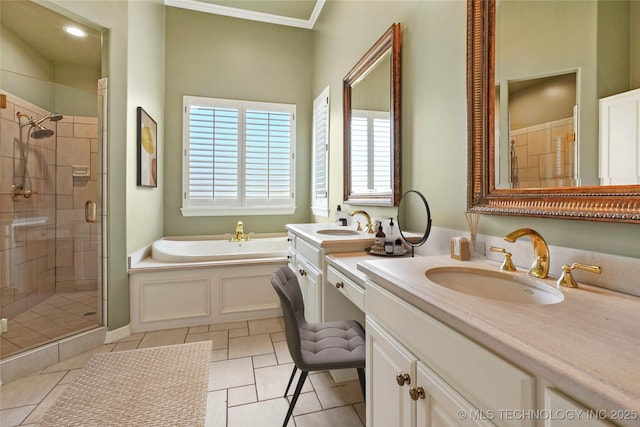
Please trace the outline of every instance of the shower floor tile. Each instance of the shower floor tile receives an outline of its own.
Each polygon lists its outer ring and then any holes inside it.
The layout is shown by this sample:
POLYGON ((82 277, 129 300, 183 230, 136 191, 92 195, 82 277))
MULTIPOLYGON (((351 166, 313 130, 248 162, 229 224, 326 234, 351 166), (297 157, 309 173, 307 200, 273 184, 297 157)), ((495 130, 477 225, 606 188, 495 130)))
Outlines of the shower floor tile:
POLYGON ((62 338, 71 334, 80 332, 100 325, 97 321, 96 311, 98 300, 98 291, 81 291, 83 292, 58 293, 37 304, 28 310, 8 319, 8 331, 1 336, 0 357, 4 358, 22 351, 62 338))

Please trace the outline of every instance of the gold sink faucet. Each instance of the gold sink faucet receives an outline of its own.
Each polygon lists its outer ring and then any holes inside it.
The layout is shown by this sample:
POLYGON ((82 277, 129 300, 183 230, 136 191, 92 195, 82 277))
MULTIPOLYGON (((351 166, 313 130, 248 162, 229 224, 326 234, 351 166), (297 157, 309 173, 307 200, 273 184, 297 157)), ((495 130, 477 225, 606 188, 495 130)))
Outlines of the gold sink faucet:
POLYGON ((550 262, 550 258, 548 246, 542 236, 534 230, 527 228, 522 228, 514 231, 505 236, 504 240, 508 242, 513 243, 519 238, 524 236, 529 237, 532 243, 534 252, 534 258, 533 263, 528 273, 531 276, 543 279, 548 277, 550 262))
MULTIPOLYGON (((366 219, 366 232, 372 234, 374 233, 373 226, 370 215, 365 211, 363 210, 355 210, 348 213, 348 215, 353 217, 354 215, 359 214, 363 215, 366 219)), ((357 231, 361 231, 361 227, 358 227, 357 231)))

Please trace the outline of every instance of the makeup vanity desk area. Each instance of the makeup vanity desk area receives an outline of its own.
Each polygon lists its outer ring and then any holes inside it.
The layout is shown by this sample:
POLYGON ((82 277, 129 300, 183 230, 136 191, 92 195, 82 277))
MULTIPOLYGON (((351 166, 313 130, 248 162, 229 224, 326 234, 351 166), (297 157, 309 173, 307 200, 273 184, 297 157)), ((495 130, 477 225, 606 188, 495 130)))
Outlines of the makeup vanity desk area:
POLYGON ((466 266, 498 270, 499 264, 486 260, 459 262, 446 257, 387 258, 371 256, 362 251, 325 254, 326 276, 323 299, 325 320, 352 318, 365 321, 367 338, 367 426, 426 426, 441 421, 444 425, 511 426, 596 426, 619 425, 640 426, 640 372, 638 368, 640 343, 640 298, 584 285, 579 289, 562 290, 566 300, 549 306, 501 302, 457 293, 425 280, 424 269, 435 266, 466 266))

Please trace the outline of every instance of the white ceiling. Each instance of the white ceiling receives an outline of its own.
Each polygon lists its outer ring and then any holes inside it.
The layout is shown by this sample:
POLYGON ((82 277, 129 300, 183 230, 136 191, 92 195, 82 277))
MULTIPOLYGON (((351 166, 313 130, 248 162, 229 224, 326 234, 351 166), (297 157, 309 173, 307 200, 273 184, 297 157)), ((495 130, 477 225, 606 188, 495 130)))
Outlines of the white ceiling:
MULTIPOLYGON (((101 59, 101 31, 82 24, 31 1, 23 0, 0 0, 0 18, 2 25, 8 29, 52 63, 57 64, 65 64, 90 68, 100 67, 101 59), (78 26, 87 31, 88 37, 80 39, 71 37, 62 30, 64 26, 72 24, 78 26)), ((313 28, 326 0, 164 0, 165 5, 193 10, 201 12, 309 29, 313 28)))

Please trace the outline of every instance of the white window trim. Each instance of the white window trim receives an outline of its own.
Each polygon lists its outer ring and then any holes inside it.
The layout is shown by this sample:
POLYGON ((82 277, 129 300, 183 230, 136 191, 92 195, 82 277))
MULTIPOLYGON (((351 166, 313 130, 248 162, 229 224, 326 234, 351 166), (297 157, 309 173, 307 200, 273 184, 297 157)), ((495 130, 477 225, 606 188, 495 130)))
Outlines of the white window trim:
POLYGON ((312 174, 311 189, 312 205, 311 209, 313 214, 317 216, 325 217, 329 217, 329 122, 330 88, 328 85, 313 102, 313 129, 312 136, 313 140, 312 147, 312 174), (319 150, 318 144, 323 144, 325 147, 325 159, 324 164, 325 168, 324 172, 326 181, 326 197, 320 198, 316 197, 317 192, 316 185, 316 177, 319 172, 319 167, 316 155, 319 150), (316 113, 324 106, 321 114, 326 114, 324 134, 318 132, 317 126, 316 113), (323 136, 322 141, 318 138, 323 136))
MULTIPOLYGON (((183 136, 182 167, 183 171, 182 178, 182 203, 181 212, 184 217, 201 216, 231 216, 240 214, 247 215, 290 215, 295 213, 296 207, 295 187, 296 179, 295 175, 296 123, 296 106, 292 104, 269 103, 253 101, 235 100, 190 96, 183 96, 183 136), (289 110, 293 116, 290 130, 291 134, 290 155, 290 182, 291 198, 281 203, 271 203, 252 200, 249 205, 239 205, 233 206, 228 204, 223 206, 209 205, 203 206, 189 205, 189 159, 188 155, 190 142, 189 135, 189 109, 191 105, 238 108, 243 110, 250 109, 273 109, 282 111, 289 110)), ((239 155, 244 157, 244 140, 239 150, 239 155)), ((244 180, 242 176, 238 188, 244 188, 244 180)), ((243 118, 239 127, 243 126, 244 122, 243 118)), ((240 203, 246 203, 243 198, 240 203)))

